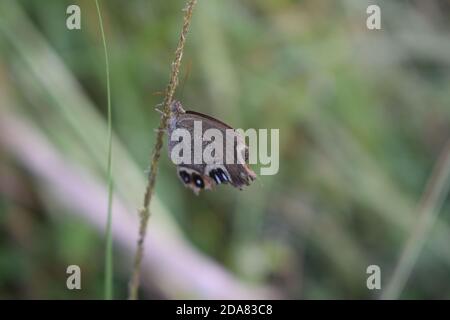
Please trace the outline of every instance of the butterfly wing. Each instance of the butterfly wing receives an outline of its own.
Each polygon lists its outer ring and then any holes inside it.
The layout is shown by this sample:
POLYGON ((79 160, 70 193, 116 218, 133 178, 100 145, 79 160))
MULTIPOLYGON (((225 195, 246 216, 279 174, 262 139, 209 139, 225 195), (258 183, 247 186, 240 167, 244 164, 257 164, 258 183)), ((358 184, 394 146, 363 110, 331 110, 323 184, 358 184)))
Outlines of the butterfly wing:
MULTIPOLYGON (((185 164, 179 165, 178 171, 180 172, 181 168, 186 168, 185 172, 195 176, 195 172, 202 177, 204 184, 204 188, 210 189, 215 185, 223 183, 228 183, 240 189, 245 185, 249 185, 256 177, 256 175, 247 164, 248 160, 248 147, 246 146, 244 137, 231 127, 223 122, 208 115, 192 111, 187 111, 177 112, 172 116, 169 126, 169 155, 178 141, 171 141, 170 136, 174 129, 185 129, 190 133, 192 149, 193 152, 194 140, 199 138, 202 143, 202 152, 210 142, 208 141, 203 141, 203 135, 206 130, 211 129, 216 129, 220 131, 225 139, 223 142, 223 160, 218 162, 210 163, 206 163, 203 161, 199 164, 194 164, 193 159, 193 153, 191 155, 191 162, 185 164), (194 121, 200 121, 202 125, 201 137, 194 129, 194 121), (233 143, 233 148, 226 148, 226 139, 232 139, 233 143), (243 163, 237 162, 239 149, 242 153, 243 163), (236 161, 232 163, 225 163, 228 157, 236 161)), ((186 185, 198 193, 199 189, 199 185, 193 185, 192 178, 189 184, 183 181, 186 185)))

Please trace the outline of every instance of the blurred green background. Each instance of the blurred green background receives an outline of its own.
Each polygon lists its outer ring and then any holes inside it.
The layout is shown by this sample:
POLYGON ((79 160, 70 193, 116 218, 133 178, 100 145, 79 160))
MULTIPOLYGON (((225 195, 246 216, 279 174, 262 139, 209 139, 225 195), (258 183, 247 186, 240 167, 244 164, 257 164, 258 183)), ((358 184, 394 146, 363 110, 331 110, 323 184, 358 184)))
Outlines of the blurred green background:
MULTIPOLYGON (((164 148, 157 179, 156 196, 152 208, 141 298, 202 298, 279 297, 295 299, 378 298, 389 282, 407 240, 421 227, 419 203, 431 173, 450 136, 450 5, 449 1, 280 0, 198 0, 186 45, 177 96, 187 108, 215 116, 237 128, 280 128, 280 170, 275 176, 264 176, 242 192, 224 186, 196 197, 181 184, 164 148), (366 29, 367 5, 378 4, 381 8, 382 31, 366 29), (382 290, 366 289, 366 267, 373 264, 380 266, 382 290)), ((106 220, 106 92, 104 57, 94 0, 80 0, 0 0, 0 298, 40 299, 94 299, 103 297, 104 227, 106 220), (82 291, 66 289, 66 266, 78 264, 82 271, 82 291), (80 5, 82 30, 66 29, 66 7, 71 4, 80 5)), ((114 138, 113 172, 115 185, 114 218, 115 251, 114 278, 115 298, 126 298, 137 232, 137 210, 141 206, 149 160, 160 116, 153 108, 163 100, 160 93, 166 87, 182 21, 184 1, 110 0, 101 2, 110 58, 114 138)), ((450 203, 444 182, 441 200, 429 203, 438 213, 399 298, 450 298, 450 203)))

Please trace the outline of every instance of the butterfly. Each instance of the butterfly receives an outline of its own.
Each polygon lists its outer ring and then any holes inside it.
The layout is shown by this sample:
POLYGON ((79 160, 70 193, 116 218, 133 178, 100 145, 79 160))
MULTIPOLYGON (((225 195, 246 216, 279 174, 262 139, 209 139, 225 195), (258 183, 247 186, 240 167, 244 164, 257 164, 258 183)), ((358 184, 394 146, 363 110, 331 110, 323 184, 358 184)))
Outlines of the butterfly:
POLYGON ((249 154, 248 147, 242 134, 223 122, 210 116, 200 113, 192 111, 184 111, 182 104, 178 101, 172 101, 170 108, 170 115, 168 123, 168 146, 169 156, 173 160, 173 156, 180 148, 181 141, 186 139, 189 141, 182 141, 185 147, 183 151, 184 161, 177 161, 177 174, 184 185, 189 188, 198 195, 201 190, 206 189, 212 189, 216 186, 222 184, 228 184, 241 190, 243 186, 248 186, 256 179, 256 175, 248 165, 249 154), (203 158, 204 152, 208 146, 220 136, 224 137, 221 146, 213 152, 212 160, 203 158), (209 141, 204 137, 210 132, 215 132, 214 140, 209 141), (180 132, 187 136, 182 139, 178 138, 180 132), (199 158, 198 150, 201 152, 199 161, 194 160, 199 158), (196 145, 202 147, 196 149, 196 145), (227 139, 232 142, 229 144, 227 139))

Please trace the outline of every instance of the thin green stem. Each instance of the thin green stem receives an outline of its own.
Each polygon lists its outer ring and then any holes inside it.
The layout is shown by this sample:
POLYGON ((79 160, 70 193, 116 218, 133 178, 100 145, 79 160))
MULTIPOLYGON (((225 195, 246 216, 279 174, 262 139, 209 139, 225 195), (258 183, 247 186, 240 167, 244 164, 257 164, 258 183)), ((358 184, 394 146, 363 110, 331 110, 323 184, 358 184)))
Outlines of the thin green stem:
POLYGON ((112 231, 112 200, 113 188, 112 165, 112 123, 111 100, 110 82, 109 61, 106 40, 100 8, 98 0, 95 0, 99 20, 100 28, 104 50, 106 74, 107 98, 108 136, 107 167, 108 189, 107 222, 106 225, 106 247, 105 251, 104 294, 105 299, 109 300, 113 299, 113 248, 112 244, 113 240, 112 231))
POLYGON ((448 141, 438 160, 428 181, 426 187, 419 204, 419 213, 414 226, 402 252, 393 274, 385 290, 382 292, 381 299, 397 299, 405 286, 410 275, 424 245, 428 235, 433 225, 449 191, 450 185, 450 141, 448 141))

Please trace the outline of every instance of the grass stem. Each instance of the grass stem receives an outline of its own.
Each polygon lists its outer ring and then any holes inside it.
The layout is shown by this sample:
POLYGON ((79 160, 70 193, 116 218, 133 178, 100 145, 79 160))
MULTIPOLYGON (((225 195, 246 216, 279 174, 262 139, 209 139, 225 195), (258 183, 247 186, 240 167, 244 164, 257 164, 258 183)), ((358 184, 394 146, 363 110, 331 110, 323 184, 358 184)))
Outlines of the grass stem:
POLYGON ((438 160, 428 181, 425 190, 419 203, 419 213, 414 226, 401 254, 392 276, 386 288, 381 295, 381 299, 397 299, 403 290, 424 245, 427 237, 433 225, 449 191, 450 185, 450 141, 448 141, 438 160))
POLYGON ((109 300, 113 299, 113 248, 112 244, 113 240, 112 231, 112 200, 113 188, 112 165, 112 124, 111 99, 110 82, 109 61, 106 40, 100 8, 98 0, 95 0, 99 21, 105 57, 106 78, 107 94, 107 106, 108 138, 107 142, 108 146, 107 157, 107 167, 108 189, 107 219, 106 228, 106 246, 105 250, 104 295, 105 299, 109 300))
POLYGON ((141 263, 142 262, 147 225, 150 215, 150 204, 155 185, 159 159, 160 159, 163 142, 164 129, 167 127, 167 123, 170 115, 170 107, 178 82, 178 77, 186 38, 191 20, 194 7, 197 1, 195 0, 189 0, 184 10, 184 20, 178 44, 175 53, 175 57, 172 63, 171 75, 169 83, 166 89, 163 104, 163 114, 160 122, 155 144, 151 158, 150 170, 144 197, 143 206, 140 210, 140 222, 137 246, 132 274, 129 286, 129 300, 135 300, 138 298, 138 291, 140 275, 141 263))

